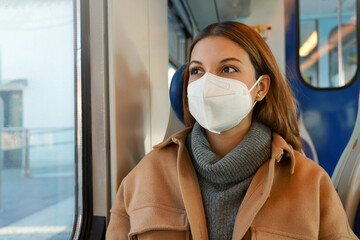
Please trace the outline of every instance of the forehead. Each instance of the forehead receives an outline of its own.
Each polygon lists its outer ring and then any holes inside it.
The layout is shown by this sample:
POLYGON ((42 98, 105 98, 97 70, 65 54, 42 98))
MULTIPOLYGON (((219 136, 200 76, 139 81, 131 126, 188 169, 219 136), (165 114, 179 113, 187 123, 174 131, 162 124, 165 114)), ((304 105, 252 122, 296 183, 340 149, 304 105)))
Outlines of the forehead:
POLYGON ((235 57, 241 60, 250 62, 249 55, 240 45, 233 41, 227 38, 220 36, 211 36, 203 39, 196 43, 192 51, 191 56, 191 60, 199 60, 199 61, 207 59, 210 60, 216 60, 220 59, 220 60, 231 57, 235 57))

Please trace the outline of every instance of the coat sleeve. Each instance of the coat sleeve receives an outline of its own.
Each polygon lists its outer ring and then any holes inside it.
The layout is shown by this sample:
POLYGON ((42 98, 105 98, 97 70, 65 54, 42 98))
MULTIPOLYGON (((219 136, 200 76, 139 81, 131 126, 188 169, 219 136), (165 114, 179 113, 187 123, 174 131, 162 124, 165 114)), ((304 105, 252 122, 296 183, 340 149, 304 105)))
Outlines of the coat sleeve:
POLYGON ((341 201, 336 191, 328 174, 327 173, 323 173, 320 179, 320 218, 319 239, 323 240, 334 239, 358 239, 352 231, 349 225, 347 216, 345 212, 341 201))
POLYGON ((111 212, 110 221, 107 229, 106 236, 106 240, 127 240, 130 229, 130 220, 129 216, 126 211, 125 206, 124 186, 121 184, 116 196, 116 198, 111 210, 109 211, 111 212))

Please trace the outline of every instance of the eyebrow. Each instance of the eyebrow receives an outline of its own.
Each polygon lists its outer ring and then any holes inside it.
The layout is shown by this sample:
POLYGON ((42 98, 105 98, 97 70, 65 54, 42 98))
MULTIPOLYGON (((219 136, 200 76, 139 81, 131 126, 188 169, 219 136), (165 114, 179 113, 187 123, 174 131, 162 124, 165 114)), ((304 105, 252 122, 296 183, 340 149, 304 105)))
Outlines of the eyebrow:
MULTIPOLYGON (((222 63, 230 61, 236 61, 242 63, 242 61, 236 58, 232 57, 228 58, 226 58, 220 61, 220 63, 222 63)), ((194 60, 190 62, 189 66, 192 64, 197 64, 202 65, 202 62, 201 62, 197 60, 194 60)))
POLYGON ((220 61, 220 63, 222 63, 230 61, 236 61, 242 63, 242 61, 236 58, 232 57, 230 58, 226 58, 220 61))
POLYGON ((194 60, 192 61, 191 61, 189 65, 196 63, 197 64, 202 65, 202 63, 200 61, 194 60))

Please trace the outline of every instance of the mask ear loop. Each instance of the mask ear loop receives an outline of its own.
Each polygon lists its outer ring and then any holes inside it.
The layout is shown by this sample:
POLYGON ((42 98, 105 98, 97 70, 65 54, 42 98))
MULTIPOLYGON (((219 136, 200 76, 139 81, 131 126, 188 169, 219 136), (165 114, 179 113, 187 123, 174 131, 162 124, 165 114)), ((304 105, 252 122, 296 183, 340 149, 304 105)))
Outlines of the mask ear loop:
MULTIPOLYGON (((253 85, 249 91, 249 94, 261 80, 263 76, 262 74, 257 80, 254 85, 253 85)), ((258 101, 255 100, 249 112, 253 109, 255 105, 258 101)))
POLYGON ((249 93, 253 90, 256 85, 260 82, 263 76, 262 74, 257 80, 254 85, 253 85, 249 91, 249 93))

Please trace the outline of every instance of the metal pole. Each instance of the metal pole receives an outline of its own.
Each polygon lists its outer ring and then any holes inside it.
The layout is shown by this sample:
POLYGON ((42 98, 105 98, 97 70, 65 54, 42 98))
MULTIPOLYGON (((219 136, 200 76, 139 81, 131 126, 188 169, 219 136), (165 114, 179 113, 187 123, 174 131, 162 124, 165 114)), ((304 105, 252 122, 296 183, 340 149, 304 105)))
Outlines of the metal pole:
POLYGON ((337 2, 338 16, 338 29, 337 33, 338 41, 338 69, 339 85, 340 87, 345 85, 345 79, 343 65, 342 46, 342 13, 341 0, 338 0, 337 2))
POLYGON ((25 129, 24 132, 24 137, 23 154, 23 173, 24 177, 30 177, 30 171, 29 154, 29 129, 25 129))

